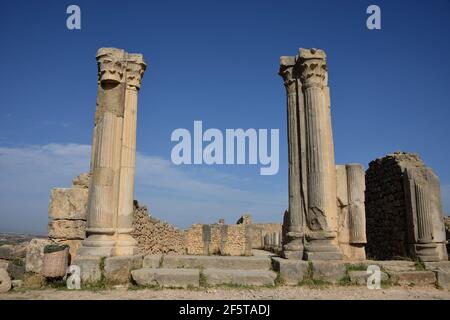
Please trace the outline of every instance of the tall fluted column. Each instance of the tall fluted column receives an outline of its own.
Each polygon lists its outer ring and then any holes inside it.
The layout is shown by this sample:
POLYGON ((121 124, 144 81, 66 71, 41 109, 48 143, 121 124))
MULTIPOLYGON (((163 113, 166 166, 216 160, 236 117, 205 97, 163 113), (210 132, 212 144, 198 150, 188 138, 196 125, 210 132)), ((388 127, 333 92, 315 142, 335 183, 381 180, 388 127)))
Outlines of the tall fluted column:
POLYGON ((91 164, 91 170, 92 176, 89 190, 88 205, 87 239, 83 242, 83 246, 79 251, 79 255, 92 255, 109 256, 114 254, 117 221, 116 220, 118 204, 117 198, 119 183, 120 158, 124 108, 125 90, 125 52, 119 49, 109 48, 100 48, 97 54, 99 84, 98 89, 94 128, 91 164))
POLYGON ((301 159, 300 148, 301 150, 299 131, 299 115, 298 100, 297 81, 294 76, 295 57, 290 57, 286 56, 280 58, 280 66, 279 75, 283 78, 287 96, 288 157, 289 163, 289 174, 288 178, 289 184, 289 201, 287 234, 285 239, 282 253, 285 258, 292 259, 302 259, 303 255, 303 219, 305 208, 303 205, 301 190, 301 159))
POLYGON ((367 243, 366 238, 365 206, 364 205, 365 177, 365 171, 361 164, 347 164, 346 166, 348 190, 349 216, 349 244, 360 245, 367 243))
POLYGON ((132 232, 134 189, 135 161, 136 155, 136 135, 137 113, 137 100, 142 78, 146 67, 142 54, 129 54, 127 57, 126 80, 125 103, 122 138, 120 173, 118 198, 119 202, 117 220, 117 238, 115 255, 132 255, 137 253, 136 240, 129 234, 132 232))
POLYGON ((307 172, 307 181, 308 207, 306 211, 306 222, 308 229, 306 236, 305 256, 306 260, 320 260, 341 259, 342 255, 339 251, 336 238, 337 234, 336 178, 330 114, 329 109, 329 98, 327 88, 327 74, 326 55, 322 50, 310 49, 300 49, 297 63, 304 99, 306 126, 307 172))

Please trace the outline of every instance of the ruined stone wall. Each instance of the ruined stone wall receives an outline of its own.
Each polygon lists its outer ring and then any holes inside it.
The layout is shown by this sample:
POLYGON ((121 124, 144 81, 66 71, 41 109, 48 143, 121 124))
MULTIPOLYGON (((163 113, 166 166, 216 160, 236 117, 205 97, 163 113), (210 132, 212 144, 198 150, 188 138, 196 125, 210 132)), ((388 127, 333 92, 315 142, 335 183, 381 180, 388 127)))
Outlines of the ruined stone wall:
MULTIPOLYGON (((366 175, 366 191, 365 195, 366 199, 367 247, 367 254, 368 258, 385 260, 390 259, 397 259, 403 257, 412 257, 412 253, 409 244, 411 236, 417 227, 414 222, 410 222, 408 204, 411 200, 406 192, 404 183, 405 179, 405 172, 409 170, 419 169, 424 172, 428 170, 417 154, 397 152, 375 160, 370 163, 366 175)), ((437 221, 434 228, 439 229, 441 221, 437 221)), ((436 192, 429 188, 429 192, 436 192)), ((437 195, 437 200, 440 196, 441 195, 437 195)))
POLYGON ((197 255, 202 255, 206 252, 204 251, 203 230, 203 225, 201 224, 195 224, 187 231, 186 232, 186 249, 188 254, 197 255))
POLYGON ((90 176, 86 173, 78 176, 73 180, 71 188, 55 188, 51 190, 51 194, 48 212, 49 219, 48 226, 48 236, 52 241, 63 244, 68 244, 70 247, 70 253, 73 259, 76 255, 82 241, 85 237, 87 215, 87 211, 88 192, 90 176))
POLYGON ((174 226, 150 216, 147 207, 144 206, 140 207, 135 200, 135 205, 133 226, 133 230, 131 234, 138 243, 138 249, 141 254, 153 254, 157 253, 176 254, 186 254, 186 244, 184 231, 179 229, 174 226))
POLYGON ((271 235, 274 233, 280 233, 280 239, 282 239, 282 224, 278 223, 258 223, 250 225, 250 233, 251 245, 253 249, 264 249, 264 238, 267 235, 271 235))
POLYGON ((250 216, 244 216, 240 219, 239 219, 237 224, 225 225, 223 219, 215 224, 194 224, 190 229, 186 231, 186 249, 188 254, 197 255, 227 255, 234 256, 251 255, 251 234, 249 222, 251 222, 250 216))
POLYGON ((384 260, 407 256, 407 249, 405 245, 407 238, 406 211, 405 204, 405 196, 403 184, 403 169, 407 164, 414 165, 420 163, 418 156, 413 154, 395 153, 375 160, 369 163, 369 167, 366 173, 366 189, 365 196, 367 236, 367 243, 366 250, 368 258, 384 260))

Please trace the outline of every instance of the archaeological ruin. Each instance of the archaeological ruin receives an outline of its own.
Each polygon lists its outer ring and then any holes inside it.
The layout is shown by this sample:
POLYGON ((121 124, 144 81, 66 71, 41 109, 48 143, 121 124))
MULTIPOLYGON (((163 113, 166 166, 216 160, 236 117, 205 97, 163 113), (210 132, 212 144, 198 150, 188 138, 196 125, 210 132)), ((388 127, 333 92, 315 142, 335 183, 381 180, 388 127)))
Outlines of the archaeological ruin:
POLYGON ((330 107, 330 94, 325 51, 313 49, 300 49, 297 56, 281 56, 279 74, 283 78, 287 96, 289 167, 289 208, 287 212, 285 241, 282 253, 283 257, 290 259, 321 260, 365 260, 364 246, 366 242, 364 202, 364 172, 361 165, 356 164, 335 166, 330 107))
MULTIPOLYGON (((439 179, 432 169, 426 166, 417 154, 397 152, 372 161, 365 172, 363 164, 350 163, 341 165, 335 163, 326 53, 319 49, 300 49, 295 56, 281 56, 278 74, 282 77, 286 94, 288 153, 288 204, 286 212, 274 212, 272 223, 257 223, 246 213, 234 223, 228 224, 221 218, 217 223, 207 224, 200 221, 184 231, 151 215, 147 207, 138 203, 134 196, 136 145, 137 102, 142 79, 147 66, 142 54, 131 54, 117 48, 102 48, 97 51, 98 83, 89 172, 75 177, 70 188, 55 188, 51 190, 48 214, 48 236, 17 245, 5 244, 0 246, 0 291, 7 291, 10 287, 41 285, 48 278, 61 277, 63 269, 80 270, 81 285, 100 283, 186 288, 227 284, 260 286, 297 285, 313 280, 319 280, 328 283, 365 285, 368 278, 366 267, 372 264, 381 267, 381 278, 394 284, 434 285, 450 289, 450 265, 448 258, 449 219, 444 220, 439 179)), ((68 271, 65 277, 74 275, 68 271)))

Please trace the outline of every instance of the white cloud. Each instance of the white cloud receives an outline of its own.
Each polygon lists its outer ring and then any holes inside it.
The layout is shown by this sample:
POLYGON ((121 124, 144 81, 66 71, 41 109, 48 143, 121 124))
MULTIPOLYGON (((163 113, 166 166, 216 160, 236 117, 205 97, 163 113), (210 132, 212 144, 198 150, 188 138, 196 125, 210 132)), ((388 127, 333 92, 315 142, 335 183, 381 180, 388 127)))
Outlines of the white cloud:
MULTIPOLYGON (((286 197, 282 191, 257 191, 257 183, 236 175, 225 174, 214 169, 190 166, 176 167, 168 160, 155 156, 150 156, 137 153, 137 164, 135 196, 141 203, 149 205, 152 215, 185 228, 195 222, 214 222, 220 217, 226 218, 228 222, 233 222, 244 212, 251 212, 255 221, 279 221, 286 205, 286 197)), ((47 144, 16 147, 0 147, 0 231, 37 232, 46 233, 47 212, 50 190, 54 187, 70 187, 72 178, 81 173, 89 170, 90 146, 75 144, 47 144)))

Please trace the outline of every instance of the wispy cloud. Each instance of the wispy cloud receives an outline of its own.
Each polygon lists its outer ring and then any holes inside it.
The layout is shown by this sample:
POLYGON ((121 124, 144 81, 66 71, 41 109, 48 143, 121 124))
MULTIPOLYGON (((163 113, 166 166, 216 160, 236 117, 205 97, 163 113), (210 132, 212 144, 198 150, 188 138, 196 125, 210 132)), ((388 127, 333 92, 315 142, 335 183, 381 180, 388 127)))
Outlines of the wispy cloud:
MULTIPOLYGON (((223 216, 229 222, 234 222, 242 213, 249 212, 253 214, 255 220, 268 221, 281 221, 281 215, 285 207, 286 196, 282 190, 277 192, 267 191, 257 187, 257 182, 248 181, 252 179, 225 173, 209 167, 177 167, 168 160, 159 157, 137 153, 137 163, 135 197, 140 203, 149 205, 152 214, 181 227, 186 227, 195 222, 212 222, 223 216)), ((0 147, 0 231, 46 232, 47 212, 50 190, 54 187, 69 187, 74 176, 89 170, 90 146, 77 144, 49 144, 15 147, 0 147)))

